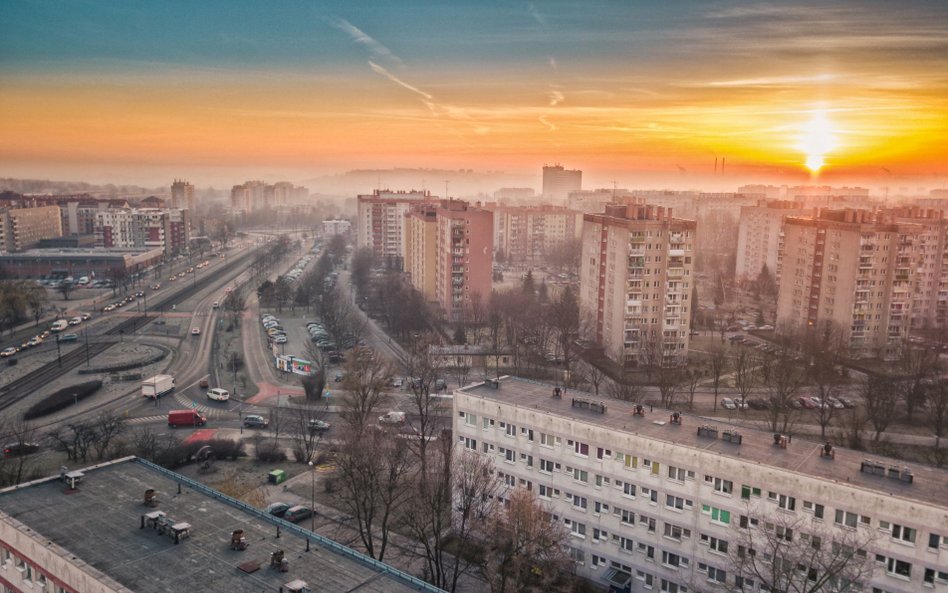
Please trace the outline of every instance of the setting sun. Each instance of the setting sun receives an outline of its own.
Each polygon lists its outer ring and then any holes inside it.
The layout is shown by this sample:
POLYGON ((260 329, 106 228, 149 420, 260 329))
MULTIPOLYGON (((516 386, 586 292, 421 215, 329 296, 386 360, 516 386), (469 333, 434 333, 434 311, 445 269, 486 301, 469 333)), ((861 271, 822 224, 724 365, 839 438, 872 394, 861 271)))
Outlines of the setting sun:
POLYGON ((799 147, 806 156, 805 166, 815 175, 825 165, 825 156, 834 148, 834 130, 825 110, 819 109, 812 112, 812 117, 804 126, 800 140, 799 147))

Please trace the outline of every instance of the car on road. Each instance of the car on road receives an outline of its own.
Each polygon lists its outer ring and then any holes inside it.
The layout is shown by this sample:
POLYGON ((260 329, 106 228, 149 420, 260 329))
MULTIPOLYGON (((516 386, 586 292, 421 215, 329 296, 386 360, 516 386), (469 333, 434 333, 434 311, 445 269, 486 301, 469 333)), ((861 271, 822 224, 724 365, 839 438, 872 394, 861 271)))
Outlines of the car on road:
POLYGON ((139 291, 135 293, 135 297, 138 298, 143 298, 145 295, 144 291, 139 291))
POLYGON ((82 323, 83 320, 81 316, 77 316, 72 318, 68 321, 68 325, 72 326, 76 326, 82 323))
POLYGON ((264 510, 271 515, 279 517, 283 517, 287 511, 291 508, 290 504, 283 502, 275 502, 268 505, 264 510))
POLYGON ((726 398, 728 397, 722 399, 721 403, 724 408, 729 410, 733 410, 737 407, 734 401, 730 398, 726 398))
POLYGON ((405 418, 406 416, 404 412, 396 411, 390 411, 378 417, 378 422, 381 424, 386 424, 390 425, 397 424, 401 424, 405 422, 405 418))
POLYGON ((199 388, 206 389, 209 387, 209 379, 205 378, 199 381, 199 388))
POLYGON ((8 347, 0 351, 0 357, 9 357, 15 355, 18 351, 16 348, 12 347, 8 347))
POLYGON ((268 428, 269 420, 259 415, 248 415, 243 417, 243 425, 248 428, 268 428))
POLYGON ((40 445, 36 443, 24 442, 15 442, 4 445, 3 450, 3 457, 16 457, 35 453, 40 450, 40 445))
POLYGON ((191 330, 191 334, 192 336, 196 336, 200 335, 201 332, 199 328, 192 328, 191 330))
POLYGON ((396 388, 403 388, 405 384, 404 379, 400 377, 395 377, 392 382, 392 386, 396 388))
POLYGON ((34 336, 34 337, 30 339, 27 343, 28 346, 38 346, 42 344, 43 343, 43 339, 39 336, 34 336))
POLYGON ((272 341, 277 344, 284 344, 288 342, 287 337, 284 335, 276 335, 278 336, 273 336, 272 341))
POLYGON ((220 388, 212 388, 207 391, 207 396, 209 400, 216 401, 227 401, 229 398, 229 393, 227 390, 220 388))
POLYGON ((63 342, 71 342, 78 341, 80 335, 73 333, 67 334, 62 334, 58 337, 58 341, 63 342))
POLYGON ((331 428, 331 424, 322 420, 318 419, 310 419, 308 422, 309 430, 312 432, 320 432, 325 431, 331 428))
POLYGON ((161 288, 161 284, 160 283, 156 283, 150 286, 150 288, 151 290, 155 291, 160 289, 161 288))
POLYGON ((302 505, 297 505, 290 508, 284 513, 283 518, 288 521, 296 523, 311 517, 313 513, 309 507, 302 505))
POLYGON ((86 320, 90 320, 92 317, 92 315, 88 313, 83 313, 82 312, 81 317, 84 321, 86 320))
POLYGON ((810 398, 814 408, 827 408, 831 406, 827 403, 824 402, 818 397, 814 397, 816 396, 810 398))
POLYGON ((116 308, 115 305, 111 304, 107 305, 103 308, 104 313, 105 312, 110 312, 114 310, 116 308))
POLYGON ((217 301, 214 301, 212 305, 212 309, 216 309, 215 310, 219 309, 220 305, 221 304, 217 301))

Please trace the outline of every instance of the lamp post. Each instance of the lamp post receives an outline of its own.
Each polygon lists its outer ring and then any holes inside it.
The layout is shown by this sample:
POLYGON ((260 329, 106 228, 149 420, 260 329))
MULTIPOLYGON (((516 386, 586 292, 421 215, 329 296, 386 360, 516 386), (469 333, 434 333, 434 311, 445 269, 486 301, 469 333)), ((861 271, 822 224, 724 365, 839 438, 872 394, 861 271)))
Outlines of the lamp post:
POLYGON ((62 366, 61 361, 60 335, 57 332, 56 336, 57 354, 58 366, 60 367, 62 366))
POLYGON ((308 465, 309 465, 311 473, 311 531, 315 531, 315 465, 313 461, 309 461, 308 465))

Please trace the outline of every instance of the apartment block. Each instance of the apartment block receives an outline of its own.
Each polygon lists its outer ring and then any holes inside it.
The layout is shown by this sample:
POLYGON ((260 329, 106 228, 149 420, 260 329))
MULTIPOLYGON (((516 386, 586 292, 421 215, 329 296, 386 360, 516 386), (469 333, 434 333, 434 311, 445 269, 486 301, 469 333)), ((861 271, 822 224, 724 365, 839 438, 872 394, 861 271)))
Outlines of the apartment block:
POLYGON ((892 358, 898 355, 909 334, 919 258, 917 246, 923 227, 913 223, 898 223, 891 217, 879 212, 848 210, 822 210, 813 218, 787 217, 784 226, 784 243, 777 309, 778 333, 803 332, 818 325, 831 324, 837 328, 850 356, 892 358))
POLYGON ((188 210, 174 209, 109 209, 96 212, 96 243, 98 247, 127 249, 134 248, 162 248, 167 256, 186 251, 190 241, 190 214, 188 210))
POLYGON ((785 201, 760 201, 757 205, 741 207, 737 243, 736 276, 741 279, 754 280, 765 266, 778 280, 780 272, 780 260, 779 255, 783 237, 783 221, 788 216, 805 216, 809 211, 800 203, 785 201))
POLYGON ((672 218, 664 209, 651 206, 609 204, 603 214, 585 214, 583 223, 580 298, 582 314, 592 320, 596 339, 611 360, 630 367, 655 362, 660 351, 662 364, 677 364, 685 359, 688 347, 691 310, 690 306, 696 222, 672 218))
MULTIPOLYGON (((616 593, 689 593, 719 591, 772 592, 759 577, 741 566, 742 559, 754 557, 760 566, 822 549, 824 554, 840 554, 873 569, 859 580, 859 590, 876 593, 910 593, 945 590, 948 582, 948 471, 889 459, 866 459, 865 454, 689 415, 639 409, 633 403, 556 389, 551 385, 509 376, 457 389, 453 396, 453 434, 459 448, 492 460, 495 476, 509 490, 524 489, 534 494, 547 511, 568 533, 569 552, 579 574, 616 593)), ((819 565, 801 567, 821 577, 819 565)))
POLYGON ((422 294, 426 302, 434 302, 438 300, 436 282, 436 274, 438 247, 438 236, 437 207, 429 204, 415 207, 406 216, 404 225, 405 239, 405 250, 403 255, 404 271, 415 290, 422 294))
POLYGON ((435 295, 446 319, 450 321, 460 321, 475 300, 486 305, 491 292, 491 284, 493 248, 492 233, 493 215, 489 211, 474 207, 460 201, 444 201, 436 210, 435 295))
POLYGON ((582 189, 582 170, 568 170, 560 165, 554 165, 552 166, 544 166, 542 170, 542 195, 544 199, 551 200, 566 201, 571 191, 577 191, 582 189))
POLYGON ((7 208, 0 210, 0 251, 7 253, 15 253, 37 246, 42 239, 58 237, 63 236, 61 211, 58 205, 21 208, 7 208))
POLYGON ((371 195, 357 195, 358 218, 357 229, 357 243, 359 247, 370 247, 378 258, 385 261, 391 269, 403 269, 403 255, 405 251, 404 230, 405 216, 412 207, 437 201, 428 191, 401 191, 375 190, 371 195))
POLYGON ((948 235, 948 222, 943 211, 913 207, 901 207, 882 210, 882 216, 890 217, 899 225, 912 225, 908 228, 914 229, 914 236, 908 238, 914 248, 917 264, 914 276, 914 285, 912 291, 911 328, 921 330, 948 327, 948 235))
POLYGON ((341 593, 355 591, 367 593, 440 593, 441 589, 307 529, 309 520, 298 525, 276 517, 186 477, 139 458, 128 457, 85 468, 63 469, 61 475, 35 480, 0 491, 0 591, 19 593, 116 593, 182 591, 319 593, 341 593))
POLYGON ((186 181, 175 179, 171 186, 171 208, 187 209, 194 213, 195 202, 194 201, 194 186, 186 181))
POLYGON ((518 263, 535 264, 540 262, 544 256, 563 243, 579 237, 581 233, 582 223, 582 213, 560 206, 545 205, 541 206, 505 206, 488 204, 484 207, 493 212, 494 238, 494 248, 503 251, 508 261, 518 263))
POLYGON ((351 221, 347 219, 327 219, 322 221, 323 233, 326 236, 341 234, 348 234, 351 228, 351 221))

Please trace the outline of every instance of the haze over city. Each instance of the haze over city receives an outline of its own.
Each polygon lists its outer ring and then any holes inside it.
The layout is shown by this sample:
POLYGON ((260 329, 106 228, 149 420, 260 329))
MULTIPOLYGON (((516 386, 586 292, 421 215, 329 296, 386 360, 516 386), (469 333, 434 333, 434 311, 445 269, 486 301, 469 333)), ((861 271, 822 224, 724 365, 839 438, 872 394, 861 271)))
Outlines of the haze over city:
POLYGON ((559 162, 585 170, 589 186, 631 185, 729 188, 744 181, 809 182, 816 171, 823 182, 942 187, 946 178, 948 7, 944 2, 675 2, 422 2, 400 3, 280 2, 76 2, 6 2, 0 24, 0 133, 0 176, 164 185, 172 176, 185 176, 200 185, 229 185, 249 176, 300 181, 357 168, 426 167, 537 175, 541 165, 559 162))

